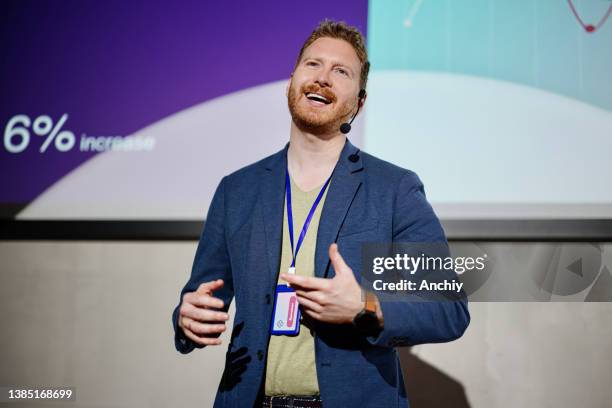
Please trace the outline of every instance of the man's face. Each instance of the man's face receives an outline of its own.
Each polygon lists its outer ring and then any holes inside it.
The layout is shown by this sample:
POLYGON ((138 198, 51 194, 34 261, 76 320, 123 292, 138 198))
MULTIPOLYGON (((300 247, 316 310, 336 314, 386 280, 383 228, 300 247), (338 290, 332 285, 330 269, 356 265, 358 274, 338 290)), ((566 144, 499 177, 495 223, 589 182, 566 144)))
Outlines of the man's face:
POLYGON ((356 110, 358 99, 361 63, 352 46, 347 41, 326 37, 315 40, 305 51, 294 72, 288 86, 288 105, 294 122, 301 130, 318 135, 326 135, 338 132, 341 124, 349 120, 351 115, 356 110))

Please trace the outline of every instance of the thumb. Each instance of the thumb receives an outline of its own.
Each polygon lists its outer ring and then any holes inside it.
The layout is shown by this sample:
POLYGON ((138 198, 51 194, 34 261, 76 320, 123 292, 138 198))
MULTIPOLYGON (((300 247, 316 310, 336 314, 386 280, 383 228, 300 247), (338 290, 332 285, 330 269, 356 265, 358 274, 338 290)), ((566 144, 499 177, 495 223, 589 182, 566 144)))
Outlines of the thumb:
POLYGON ((339 251, 337 243, 332 243, 329 248, 329 256, 335 271, 336 275, 343 275, 345 272, 350 271, 350 267, 346 264, 339 251))
POLYGON ((198 288, 196 292, 199 294, 209 294, 216 290, 217 290, 223 287, 224 283, 225 282, 221 279, 217 279, 217 280, 206 282, 201 284, 198 288))

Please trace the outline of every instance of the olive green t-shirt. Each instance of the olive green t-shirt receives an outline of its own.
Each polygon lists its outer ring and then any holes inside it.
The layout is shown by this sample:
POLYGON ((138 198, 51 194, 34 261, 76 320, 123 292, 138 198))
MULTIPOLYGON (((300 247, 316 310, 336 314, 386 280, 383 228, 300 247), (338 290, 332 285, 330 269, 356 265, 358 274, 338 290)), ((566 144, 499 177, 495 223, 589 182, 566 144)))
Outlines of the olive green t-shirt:
MULTIPOLYGON (((319 395, 319 389, 316 370, 314 337, 302 318, 299 334, 295 336, 275 335, 271 336, 268 350, 265 386, 265 394, 270 396, 275 395, 319 395)), ((317 233, 323 205, 327 194, 326 190, 314 213, 306 234, 296 259, 296 275, 314 276, 314 263, 317 233)), ((319 186, 308 192, 301 191, 291 178, 291 190, 293 221, 294 245, 297 245, 297 241, 305 220, 313 204, 323 185, 319 186)), ((286 201, 285 201, 280 272, 287 272, 292 260, 287 218, 286 201)), ((279 284, 287 283, 279 278, 279 284)))

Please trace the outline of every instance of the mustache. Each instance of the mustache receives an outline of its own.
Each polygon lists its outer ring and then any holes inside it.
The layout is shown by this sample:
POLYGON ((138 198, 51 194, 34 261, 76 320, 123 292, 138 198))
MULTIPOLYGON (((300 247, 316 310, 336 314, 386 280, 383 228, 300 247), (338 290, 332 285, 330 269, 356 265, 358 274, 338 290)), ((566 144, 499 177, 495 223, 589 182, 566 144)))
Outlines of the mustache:
POLYGON ((321 95, 327 99, 332 102, 336 102, 336 95, 331 91, 325 88, 321 88, 320 86, 313 84, 312 85, 308 85, 303 87, 302 89, 302 93, 304 94, 309 93, 316 93, 320 95, 321 95))

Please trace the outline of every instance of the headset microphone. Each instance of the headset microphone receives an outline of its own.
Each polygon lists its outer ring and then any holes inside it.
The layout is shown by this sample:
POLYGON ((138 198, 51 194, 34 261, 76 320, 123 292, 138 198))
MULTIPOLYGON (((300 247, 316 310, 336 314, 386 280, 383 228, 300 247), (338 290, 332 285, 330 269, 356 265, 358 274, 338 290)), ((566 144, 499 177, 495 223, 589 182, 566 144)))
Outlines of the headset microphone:
POLYGON ((361 104, 360 105, 361 100, 365 97, 366 93, 365 89, 361 89, 359 92, 358 97, 358 103, 357 110, 349 122, 342 123, 340 127, 340 129, 341 133, 346 134, 350 133, 352 123, 356 117, 359 111, 361 104))

